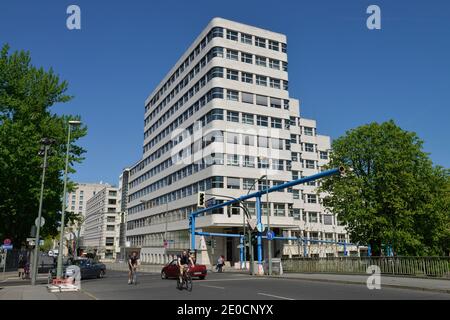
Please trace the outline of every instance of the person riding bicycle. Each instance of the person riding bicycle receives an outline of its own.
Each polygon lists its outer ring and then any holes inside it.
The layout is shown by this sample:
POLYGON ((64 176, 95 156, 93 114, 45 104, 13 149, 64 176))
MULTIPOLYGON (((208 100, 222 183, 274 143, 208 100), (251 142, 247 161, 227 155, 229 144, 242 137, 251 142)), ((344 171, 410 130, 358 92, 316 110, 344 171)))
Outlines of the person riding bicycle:
POLYGON ((180 282, 181 283, 182 283, 182 279, 185 271, 185 269, 189 267, 189 265, 194 265, 193 259, 190 256, 187 252, 188 251, 184 250, 181 256, 178 257, 179 276, 180 282))
POLYGON ((129 274, 128 284, 131 284, 132 282, 132 273, 135 272, 139 264, 139 259, 136 251, 133 251, 128 260, 129 274))

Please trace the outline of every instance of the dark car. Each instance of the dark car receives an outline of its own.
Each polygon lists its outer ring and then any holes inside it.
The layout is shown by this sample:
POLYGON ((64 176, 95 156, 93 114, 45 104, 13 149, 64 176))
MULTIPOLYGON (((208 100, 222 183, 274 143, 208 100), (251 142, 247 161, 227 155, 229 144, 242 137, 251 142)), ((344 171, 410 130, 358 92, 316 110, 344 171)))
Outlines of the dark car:
MULTIPOLYGON (((80 269, 81 275, 81 279, 94 278, 104 278, 106 271, 106 266, 102 263, 96 262, 92 259, 82 259, 80 258, 69 261, 64 264, 63 270, 63 274, 66 275, 66 270, 69 265, 77 265, 80 269)), ((51 272, 52 278, 55 278, 57 273, 55 267, 51 272)))
MULTIPOLYGON (((163 267, 161 273, 161 278, 163 279, 174 278, 178 277, 179 273, 179 268, 177 264, 177 260, 175 259, 163 267)), ((207 276, 207 270, 205 265, 196 264, 190 268, 191 276, 194 277, 192 278, 197 277, 202 280, 207 276)))

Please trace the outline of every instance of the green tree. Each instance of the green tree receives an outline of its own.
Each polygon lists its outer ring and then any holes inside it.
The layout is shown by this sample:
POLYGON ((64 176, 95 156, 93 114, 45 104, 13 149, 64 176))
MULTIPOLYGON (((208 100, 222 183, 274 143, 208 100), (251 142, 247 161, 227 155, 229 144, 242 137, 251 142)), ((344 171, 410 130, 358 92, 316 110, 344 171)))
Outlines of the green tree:
POLYGON ((332 145, 333 150, 328 168, 344 165, 348 170, 344 177, 334 176, 323 181, 320 191, 326 194, 323 202, 326 208, 337 215, 339 220, 344 222, 353 242, 364 244, 370 244, 374 255, 380 255, 383 245, 390 244, 397 255, 440 255, 449 251, 449 218, 450 212, 448 191, 449 181, 449 170, 433 165, 427 154, 421 150, 423 143, 415 133, 402 130, 392 120, 381 124, 373 123, 350 130, 343 136, 335 140, 332 145))
MULTIPOLYGON (((52 106, 70 101, 72 97, 66 94, 68 86, 67 81, 60 81, 59 77, 51 70, 46 71, 42 68, 36 68, 31 63, 30 53, 22 51, 9 53, 9 45, 4 45, 0 53, 0 238, 10 237, 16 246, 24 243, 37 216, 38 210, 43 159, 38 154, 41 147, 41 139, 45 137, 56 139, 56 144, 52 146, 46 174, 43 207, 43 216, 46 222, 42 230, 42 237, 56 235, 62 204, 63 185, 62 180, 64 169, 68 123, 69 119, 79 119, 79 117, 65 116, 58 116, 50 110, 52 106)), ((82 161, 84 150, 74 143, 88 131, 85 126, 73 129, 69 159, 70 163, 70 172, 74 173, 73 164, 82 161)), ((68 182, 68 187, 72 190, 73 184, 68 182)), ((69 213, 67 221, 73 218, 69 213)))

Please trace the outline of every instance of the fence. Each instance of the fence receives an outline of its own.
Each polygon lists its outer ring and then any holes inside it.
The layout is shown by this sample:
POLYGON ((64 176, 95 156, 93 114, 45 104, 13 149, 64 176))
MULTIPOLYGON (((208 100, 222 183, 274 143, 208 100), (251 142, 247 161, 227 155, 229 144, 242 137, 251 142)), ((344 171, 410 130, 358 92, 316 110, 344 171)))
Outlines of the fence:
POLYGON ((333 258, 296 258, 283 260, 282 264, 284 272, 315 273, 334 273, 357 274, 366 274, 367 267, 373 265, 378 266, 383 274, 406 276, 429 277, 450 279, 450 257, 335 257, 333 258))

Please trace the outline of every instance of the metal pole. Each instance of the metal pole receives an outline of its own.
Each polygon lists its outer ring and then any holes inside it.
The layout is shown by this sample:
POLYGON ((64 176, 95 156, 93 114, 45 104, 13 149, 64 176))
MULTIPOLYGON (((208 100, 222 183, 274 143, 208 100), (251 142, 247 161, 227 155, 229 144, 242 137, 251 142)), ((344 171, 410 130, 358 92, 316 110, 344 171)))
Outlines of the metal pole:
POLYGON ((248 239, 250 255, 250 274, 253 275, 254 273, 254 250, 252 242, 251 234, 251 230, 248 230, 248 239))
MULTIPOLYGON (((271 240, 268 239, 268 264, 269 262, 268 271, 269 275, 273 274, 272 273, 272 259, 271 254, 272 256, 272 252, 271 248, 272 244, 271 240)), ((270 232, 270 224, 271 206, 269 200, 269 194, 267 191, 266 196, 266 200, 267 204, 268 212, 267 218, 268 232, 270 232)), ((266 189, 268 192, 270 185, 269 187, 268 176, 268 169, 266 165, 266 189)))
MULTIPOLYGON (((262 259, 262 236, 261 232, 258 231, 257 238, 257 247, 258 267, 258 274, 262 274, 263 272, 262 259)), ((257 220, 257 224, 260 225, 261 223, 261 196, 257 196, 256 199, 256 208, 257 220)))
POLYGON ((245 212, 242 213, 243 217, 243 259, 242 261, 243 265, 241 265, 242 270, 243 269, 246 269, 246 245, 245 241, 246 233, 245 216, 245 212))
POLYGON ((62 206, 61 220, 60 233, 60 242, 58 255, 57 268, 57 278, 60 279, 62 278, 63 250, 64 245, 63 245, 65 221, 66 199, 67 178, 68 168, 69 157, 70 141, 71 125, 69 122, 68 127, 68 136, 66 150, 65 170, 64 179, 63 197, 62 206))
POLYGON ((40 237, 40 231, 42 211, 43 199, 44 185, 45 179, 45 175, 47 163, 47 158, 49 146, 45 145, 44 148, 44 160, 41 184, 40 198, 38 214, 38 222, 36 230, 35 247, 33 259, 32 264, 32 279, 31 284, 35 286, 37 276, 38 268, 37 266, 38 262, 39 243, 40 237))

